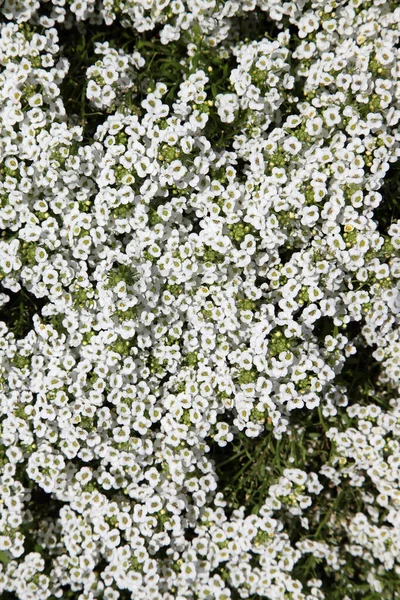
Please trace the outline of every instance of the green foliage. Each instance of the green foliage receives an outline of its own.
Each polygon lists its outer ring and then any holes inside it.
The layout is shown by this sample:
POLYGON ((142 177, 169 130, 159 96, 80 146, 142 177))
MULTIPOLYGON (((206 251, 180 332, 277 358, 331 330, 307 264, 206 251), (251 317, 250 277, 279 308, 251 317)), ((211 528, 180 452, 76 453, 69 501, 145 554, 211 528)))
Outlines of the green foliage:
POLYGON ((8 295, 10 299, 4 306, 0 308, 0 321, 4 321, 9 329, 15 336, 18 339, 24 338, 32 328, 32 318, 34 314, 40 314, 40 310, 45 304, 44 300, 36 297, 25 289, 21 288, 18 292, 12 292, 0 285, 0 291, 8 295))
POLYGON ((392 165, 386 175, 384 184, 381 190, 379 190, 382 196, 382 200, 379 206, 374 211, 374 218, 378 224, 380 233, 385 234, 393 221, 400 219, 400 163, 398 161, 392 165))

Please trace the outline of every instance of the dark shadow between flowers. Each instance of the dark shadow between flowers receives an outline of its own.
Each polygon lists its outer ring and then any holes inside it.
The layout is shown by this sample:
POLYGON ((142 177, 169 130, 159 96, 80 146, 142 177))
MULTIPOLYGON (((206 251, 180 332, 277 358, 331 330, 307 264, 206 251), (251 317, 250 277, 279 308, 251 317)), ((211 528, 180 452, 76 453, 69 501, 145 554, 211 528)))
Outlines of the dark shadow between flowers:
MULTIPOLYGON (((39 528, 46 529, 51 521, 54 525, 59 517, 59 513, 64 503, 54 498, 37 485, 27 478, 26 473, 20 475, 20 479, 26 487, 30 489, 31 495, 30 499, 26 502, 25 509, 29 510, 32 516, 31 521, 22 523, 20 530, 24 537, 24 556, 33 553, 43 553, 43 548, 38 541, 35 532, 32 528, 32 523, 39 528)), ((13 592, 5 591, 1 595, 1 600, 18 600, 18 596, 13 592)), ((0 563, 7 564, 12 558, 8 552, 0 551, 0 563)), ((51 571, 50 561, 46 559, 45 564, 44 573, 47 574, 51 571)))
MULTIPOLYGON (((74 120, 83 127, 83 135, 85 143, 90 143, 97 128, 108 116, 88 106, 86 96, 87 81, 86 76, 86 70, 99 58, 94 53, 94 45, 96 41, 103 42, 109 39, 111 28, 103 25, 96 26, 96 31, 91 32, 89 27, 81 26, 66 30, 60 26, 58 30, 59 40, 62 55, 69 60, 69 71, 60 86, 60 90, 66 112, 70 119, 74 120), (73 77, 68 75, 73 73, 73 77)), ((117 39, 120 32, 116 32, 117 39)))
MULTIPOLYGON (((324 417, 319 407, 311 411, 302 409, 291 411, 290 418, 292 433, 278 440, 274 437, 271 426, 266 422, 265 430, 259 437, 252 439, 240 433, 231 444, 221 449, 217 444, 211 444, 211 454, 219 480, 219 489, 230 501, 225 513, 230 517, 235 508, 245 505, 247 514, 257 514, 267 496, 270 486, 278 481, 285 468, 297 468, 318 474, 323 465, 328 464, 334 450, 332 443, 324 432, 338 420, 337 416, 331 419, 324 417)), ((324 488, 318 496, 313 496, 312 508, 308 509, 309 529, 304 529, 298 516, 291 515, 285 506, 275 512, 275 517, 282 521, 293 546, 305 538, 325 543, 340 548, 340 556, 345 558, 345 565, 339 570, 335 570, 311 554, 304 554, 294 567, 292 576, 303 584, 313 577, 322 580, 324 589, 332 590, 332 600, 340 600, 352 589, 352 600, 378 600, 379 595, 371 591, 370 587, 361 576, 365 570, 362 558, 353 556, 345 550, 346 544, 351 544, 345 523, 364 508, 363 491, 375 493, 368 476, 362 489, 349 484, 348 479, 342 478, 338 486, 323 475, 318 475, 324 488), (333 534, 329 522, 332 517, 342 518, 342 525, 333 534)), ((378 403, 384 410, 390 409, 391 394, 379 386, 380 363, 372 357, 373 348, 365 346, 361 341, 361 323, 353 322, 339 329, 351 339, 357 341, 357 353, 347 358, 341 373, 337 375, 336 384, 346 387, 349 405, 378 403)), ((400 578, 395 573, 382 574, 382 583, 386 590, 392 590, 394 599, 396 590, 400 589, 400 578)), ((324 317, 317 322, 314 332, 320 338, 333 332, 333 320, 324 317)), ((380 527, 385 523, 386 510, 382 508, 379 520, 380 527)), ((345 417, 347 408, 338 406, 337 411, 345 417)))
POLYGON ((14 334, 17 339, 21 339, 25 337, 33 327, 32 319, 35 314, 38 314, 46 303, 45 298, 38 298, 22 287, 18 292, 13 292, 5 288, 0 283, 0 292, 7 294, 11 298, 0 310, 0 320, 5 322, 9 330, 14 334))
POLYGON ((59 516, 59 512, 64 503, 55 499, 49 494, 45 492, 42 488, 35 484, 31 491, 31 498, 29 502, 31 511, 33 512, 35 520, 44 517, 55 519, 59 516), (50 498, 52 502, 49 502, 50 498))
POLYGON ((168 85, 169 91, 164 101, 171 104, 176 96, 176 91, 182 77, 182 67, 179 61, 180 55, 176 47, 180 48, 179 44, 174 46, 175 55, 171 57, 171 48, 160 43, 159 36, 160 25, 152 30, 140 33, 135 33, 115 22, 110 26, 103 24, 94 27, 87 24, 71 29, 65 29, 59 26, 58 32, 62 53, 70 62, 69 73, 74 74, 73 78, 67 75, 60 86, 61 93, 66 111, 70 118, 83 127, 83 138, 85 143, 91 143, 98 127, 107 119, 109 114, 114 114, 117 106, 111 106, 107 111, 96 109, 90 106, 86 97, 86 90, 88 82, 86 74, 87 69, 99 59, 99 55, 95 53, 95 44, 107 42, 111 47, 129 52, 139 51, 146 60, 146 68, 138 71, 135 91, 129 90, 124 94, 121 108, 137 114, 141 114, 140 103, 146 97, 149 86, 152 90, 157 82, 162 81, 168 85), (150 62, 152 68, 149 75, 147 66, 150 62))
MULTIPOLYGON (((264 433, 255 438, 249 438, 243 433, 239 433, 233 442, 222 448, 214 442, 210 444, 210 455, 214 462, 221 488, 226 496, 232 498, 232 509, 244 504, 248 508, 248 512, 257 512, 269 487, 282 473, 283 469, 290 465, 297 468, 318 471, 327 459, 330 451, 330 443, 323 433, 331 424, 326 421, 318 409, 310 410, 298 409, 290 412, 290 422, 293 429, 302 433, 302 437, 284 434, 280 441, 273 436, 273 426, 266 421, 264 433), (318 460, 314 459, 312 464, 305 450, 309 444, 315 445, 319 443, 319 452, 312 455, 318 456, 318 460)), ((337 375, 336 384, 346 388, 351 404, 358 403, 364 405, 371 403, 371 394, 376 387, 380 371, 380 363, 372 357, 373 348, 364 346, 358 343, 356 354, 348 357, 341 373, 337 375)), ((314 333, 322 337, 333 331, 333 320, 326 316, 316 323, 314 333)), ((352 322, 342 330, 351 339, 357 339, 361 331, 361 323, 352 322)), ((389 402, 381 395, 375 399, 380 404, 389 402)))
POLYGON ((380 188, 379 192, 382 196, 382 200, 379 206, 374 211, 374 219, 378 225, 378 230, 382 235, 386 235, 389 228, 392 223, 400 218, 400 162, 399 159, 396 163, 392 163, 390 168, 386 174, 383 186, 380 188))

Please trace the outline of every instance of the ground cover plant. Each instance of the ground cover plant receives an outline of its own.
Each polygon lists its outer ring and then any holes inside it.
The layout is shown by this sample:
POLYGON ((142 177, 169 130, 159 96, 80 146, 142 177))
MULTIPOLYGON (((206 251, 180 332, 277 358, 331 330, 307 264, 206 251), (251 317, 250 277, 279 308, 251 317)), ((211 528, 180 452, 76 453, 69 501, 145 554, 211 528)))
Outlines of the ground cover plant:
POLYGON ((237 600, 241 598, 281 600, 393 600, 400 597, 400 191, 400 48, 400 5, 384 0, 1 0, 0 5, 0 596, 2 600, 237 600))

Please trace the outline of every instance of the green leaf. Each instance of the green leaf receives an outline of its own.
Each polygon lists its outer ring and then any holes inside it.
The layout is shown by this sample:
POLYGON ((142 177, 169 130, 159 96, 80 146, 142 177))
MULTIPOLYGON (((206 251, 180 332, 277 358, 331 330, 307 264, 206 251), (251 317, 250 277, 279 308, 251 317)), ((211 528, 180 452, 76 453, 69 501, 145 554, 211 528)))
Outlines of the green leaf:
POLYGON ((0 551, 0 562, 4 564, 8 564, 10 561, 10 559, 6 552, 2 551, 0 551))

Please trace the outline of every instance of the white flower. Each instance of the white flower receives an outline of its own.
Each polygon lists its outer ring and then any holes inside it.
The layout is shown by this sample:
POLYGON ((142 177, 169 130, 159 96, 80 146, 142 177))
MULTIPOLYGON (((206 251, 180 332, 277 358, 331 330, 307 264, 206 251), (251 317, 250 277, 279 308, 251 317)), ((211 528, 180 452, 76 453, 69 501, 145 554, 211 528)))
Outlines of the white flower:
POLYGON ((292 155, 297 155, 300 151, 302 147, 302 143, 294 136, 289 136, 291 137, 286 138, 283 144, 283 147, 284 151, 289 153, 292 155))
POLYGON ((222 122, 231 123, 235 117, 235 113, 239 107, 239 100, 236 94, 218 94, 215 99, 215 105, 217 109, 220 118, 222 122))
POLYGON ((311 227, 315 225, 319 218, 319 214, 318 207, 314 205, 308 207, 308 206, 304 207, 302 213, 303 215, 301 220, 301 224, 304 225, 311 227))
POLYGON ((342 119, 340 113, 340 109, 337 107, 333 106, 323 111, 323 115, 325 122, 328 127, 333 127, 341 122, 342 119))

